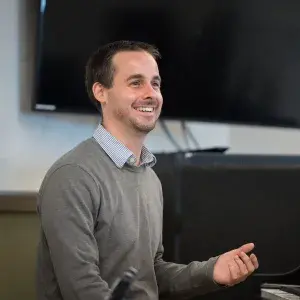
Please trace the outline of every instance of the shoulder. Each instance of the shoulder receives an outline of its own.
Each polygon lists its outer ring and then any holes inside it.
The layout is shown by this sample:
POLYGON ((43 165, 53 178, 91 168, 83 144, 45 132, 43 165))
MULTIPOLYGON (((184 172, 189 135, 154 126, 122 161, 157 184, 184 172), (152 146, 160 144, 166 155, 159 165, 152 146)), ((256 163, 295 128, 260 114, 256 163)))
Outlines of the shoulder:
MULTIPOLYGON (((83 151, 80 149, 74 149, 57 160, 48 170, 44 177, 39 190, 37 200, 37 209, 40 214, 43 210, 44 216, 47 211, 51 211, 55 210, 63 212, 74 210, 85 210, 93 213, 94 218, 95 217, 100 206, 101 198, 101 191, 99 183, 90 171, 88 166, 77 152, 78 151, 83 151)), ((83 145, 79 145, 79 147, 86 147, 83 145)))
POLYGON ((161 188, 161 182, 155 171, 151 168, 153 167, 147 167, 147 171, 148 175, 153 181, 155 184, 161 188))
POLYGON ((99 160, 101 156, 101 148, 93 138, 90 138, 83 141, 77 145, 72 149, 66 153, 56 160, 50 169, 59 167, 60 165, 69 164, 75 164, 79 165, 83 168, 85 168, 89 166, 89 162, 91 165, 95 160, 99 160))
POLYGON ((159 198, 159 202, 163 205, 163 193, 162 186, 161 182, 159 178, 155 172, 151 167, 146 167, 147 179, 148 185, 149 183, 151 184, 150 188, 152 196, 155 196, 158 200, 159 198))
POLYGON ((90 138, 77 145, 72 149, 63 155, 52 164, 46 174, 44 180, 45 181, 49 178, 58 174, 66 176, 69 178, 80 176, 90 180, 94 180, 95 184, 99 184, 99 180, 103 177, 109 167, 108 161, 106 156, 101 146, 92 138, 90 138))

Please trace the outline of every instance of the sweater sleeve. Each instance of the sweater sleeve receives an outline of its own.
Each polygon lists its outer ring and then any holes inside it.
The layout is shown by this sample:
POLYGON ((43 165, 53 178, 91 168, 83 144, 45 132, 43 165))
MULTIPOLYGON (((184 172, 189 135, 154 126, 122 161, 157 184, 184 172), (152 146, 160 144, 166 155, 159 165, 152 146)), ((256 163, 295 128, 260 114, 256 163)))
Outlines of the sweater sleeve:
POLYGON ((172 263, 173 262, 167 262, 163 260, 163 246, 161 244, 155 258, 155 271, 158 284, 159 292, 162 297, 171 297, 173 299, 185 299, 196 296, 201 295, 221 289, 221 286, 214 282, 213 277, 213 269, 218 257, 212 257, 207 261, 199 262, 195 261, 188 264, 188 265, 172 263))
POLYGON ((42 229, 48 245, 54 270, 62 296, 64 300, 104 300, 109 295, 110 291, 108 285, 101 277, 98 266, 98 247, 93 232, 97 213, 100 206, 100 194, 98 186, 91 176, 86 171, 75 165, 66 165, 59 168, 47 178, 40 190, 38 206, 42 229))

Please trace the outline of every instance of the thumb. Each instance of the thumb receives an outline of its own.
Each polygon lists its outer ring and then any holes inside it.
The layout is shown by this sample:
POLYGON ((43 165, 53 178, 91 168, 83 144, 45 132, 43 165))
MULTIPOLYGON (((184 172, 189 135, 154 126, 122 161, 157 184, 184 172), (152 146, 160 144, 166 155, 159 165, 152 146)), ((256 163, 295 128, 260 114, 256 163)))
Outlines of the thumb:
POLYGON ((241 246, 241 247, 237 249, 240 253, 241 252, 247 253, 253 250, 254 248, 254 243, 248 243, 241 246))

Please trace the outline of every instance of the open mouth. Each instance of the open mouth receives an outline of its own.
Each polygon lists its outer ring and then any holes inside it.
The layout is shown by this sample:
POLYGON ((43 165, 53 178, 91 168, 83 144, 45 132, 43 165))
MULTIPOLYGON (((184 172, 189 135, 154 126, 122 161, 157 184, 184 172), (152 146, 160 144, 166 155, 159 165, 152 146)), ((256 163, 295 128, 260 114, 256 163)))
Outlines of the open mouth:
POLYGON ((136 107, 138 108, 133 108, 136 110, 140 112, 146 113, 150 113, 154 112, 154 107, 136 107))

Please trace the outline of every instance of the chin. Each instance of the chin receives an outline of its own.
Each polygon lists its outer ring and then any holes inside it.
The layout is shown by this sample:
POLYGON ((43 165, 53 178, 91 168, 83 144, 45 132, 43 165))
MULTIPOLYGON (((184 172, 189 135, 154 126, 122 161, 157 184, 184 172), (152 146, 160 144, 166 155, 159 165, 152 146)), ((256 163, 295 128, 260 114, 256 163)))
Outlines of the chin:
POLYGON ((134 122, 133 125, 136 131, 146 134, 150 132, 154 129, 156 125, 156 120, 155 122, 149 123, 144 123, 134 122))

